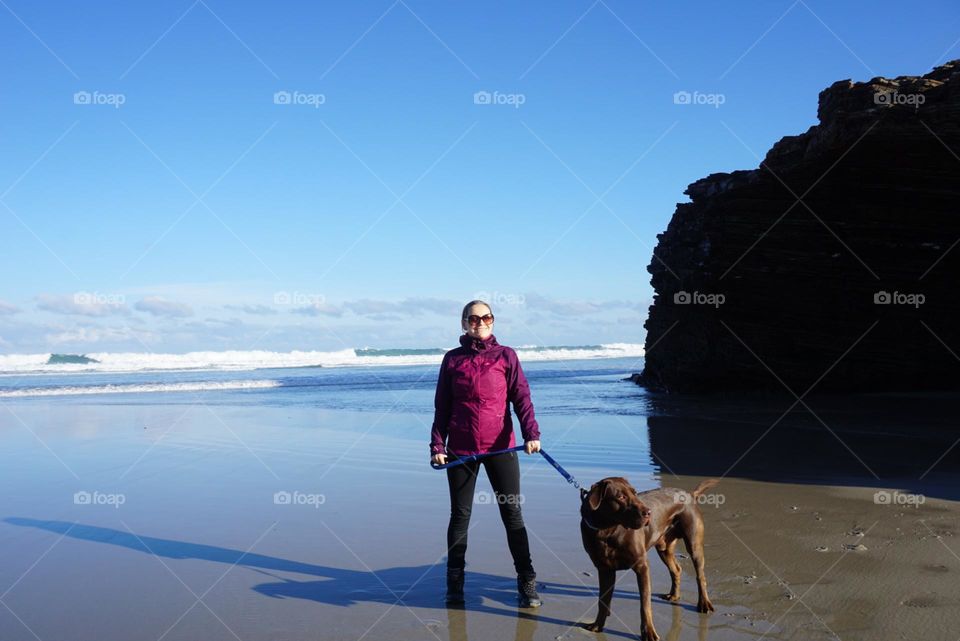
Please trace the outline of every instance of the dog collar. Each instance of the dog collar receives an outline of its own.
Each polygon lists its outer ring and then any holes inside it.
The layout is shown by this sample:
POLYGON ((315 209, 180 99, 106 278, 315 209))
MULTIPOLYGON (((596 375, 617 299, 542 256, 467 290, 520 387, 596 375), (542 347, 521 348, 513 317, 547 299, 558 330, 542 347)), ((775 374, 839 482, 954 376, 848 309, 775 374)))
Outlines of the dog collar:
POLYGON ((598 531, 603 528, 600 528, 592 524, 587 517, 582 514, 581 513, 581 517, 584 524, 588 527, 593 530, 598 531))

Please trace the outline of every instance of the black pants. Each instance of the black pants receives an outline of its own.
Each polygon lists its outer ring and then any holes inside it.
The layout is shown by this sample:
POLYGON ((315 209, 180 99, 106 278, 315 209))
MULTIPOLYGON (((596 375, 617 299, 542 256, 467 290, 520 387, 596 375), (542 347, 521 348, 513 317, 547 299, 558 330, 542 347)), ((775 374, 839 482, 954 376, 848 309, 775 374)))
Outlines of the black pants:
MULTIPOLYGON (((448 569, 464 569, 468 528, 475 495, 475 487, 480 465, 483 464, 495 495, 481 494, 476 497, 477 501, 496 502, 506 531, 509 549, 518 575, 533 575, 534 571, 530 556, 528 538, 521 512, 522 498, 519 491, 520 474, 517 452, 508 452, 475 460, 447 469, 447 474, 451 503, 451 514, 447 533, 448 569)), ((456 459, 456 455, 450 455, 451 461, 456 459)))

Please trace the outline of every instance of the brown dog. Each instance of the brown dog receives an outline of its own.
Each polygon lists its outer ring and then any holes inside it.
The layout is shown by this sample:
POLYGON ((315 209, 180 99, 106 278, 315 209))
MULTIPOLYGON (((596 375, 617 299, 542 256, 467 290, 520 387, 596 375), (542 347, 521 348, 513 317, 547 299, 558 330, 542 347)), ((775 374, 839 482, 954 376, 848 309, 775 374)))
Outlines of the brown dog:
POLYGON ((581 490, 581 532, 584 548, 598 570, 600 592, 597 619, 584 627, 590 631, 601 632, 610 613, 610 608, 617 570, 631 569, 636 573, 641 603, 641 640, 656 641, 660 638, 653 625, 651 598, 651 584, 646 552, 654 546, 670 573, 672 581, 671 591, 662 597, 673 602, 679 601, 681 567, 674 555, 675 542, 682 538, 694 564, 699 592, 697 608, 702 614, 715 609, 707 596, 703 548, 704 525, 697 498, 719 482, 718 478, 702 481, 691 493, 675 488, 662 488, 638 494, 624 477, 608 477, 594 484, 589 491, 581 490))

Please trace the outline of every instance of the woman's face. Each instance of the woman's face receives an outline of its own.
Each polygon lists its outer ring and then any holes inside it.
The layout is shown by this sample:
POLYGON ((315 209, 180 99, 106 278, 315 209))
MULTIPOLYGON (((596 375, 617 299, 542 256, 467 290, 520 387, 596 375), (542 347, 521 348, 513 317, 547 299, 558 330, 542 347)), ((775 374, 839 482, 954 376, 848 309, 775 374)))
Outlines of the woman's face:
POLYGON ((493 328, 493 321, 488 325, 481 320, 478 325, 473 325, 468 320, 470 316, 482 317, 486 315, 492 315, 492 313, 486 305, 476 304, 469 308, 466 315, 468 319, 462 320, 462 327, 466 334, 469 336, 483 340, 492 334, 493 328))

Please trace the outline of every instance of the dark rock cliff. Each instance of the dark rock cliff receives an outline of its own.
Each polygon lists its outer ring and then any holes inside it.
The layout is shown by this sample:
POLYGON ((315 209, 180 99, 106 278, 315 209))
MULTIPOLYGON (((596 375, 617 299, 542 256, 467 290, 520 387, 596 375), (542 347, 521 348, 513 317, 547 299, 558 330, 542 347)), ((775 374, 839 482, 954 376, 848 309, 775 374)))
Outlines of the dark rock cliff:
POLYGON ((728 390, 859 391, 960 388, 960 197, 960 59, 941 66, 921 77, 875 78, 867 82, 838 81, 819 94, 818 124, 799 136, 787 136, 774 145, 758 169, 709 175, 686 188, 692 202, 678 204, 667 230, 660 234, 649 269, 655 294, 646 325, 648 351, 640 384, 669 392, 692 393, 728 390))

